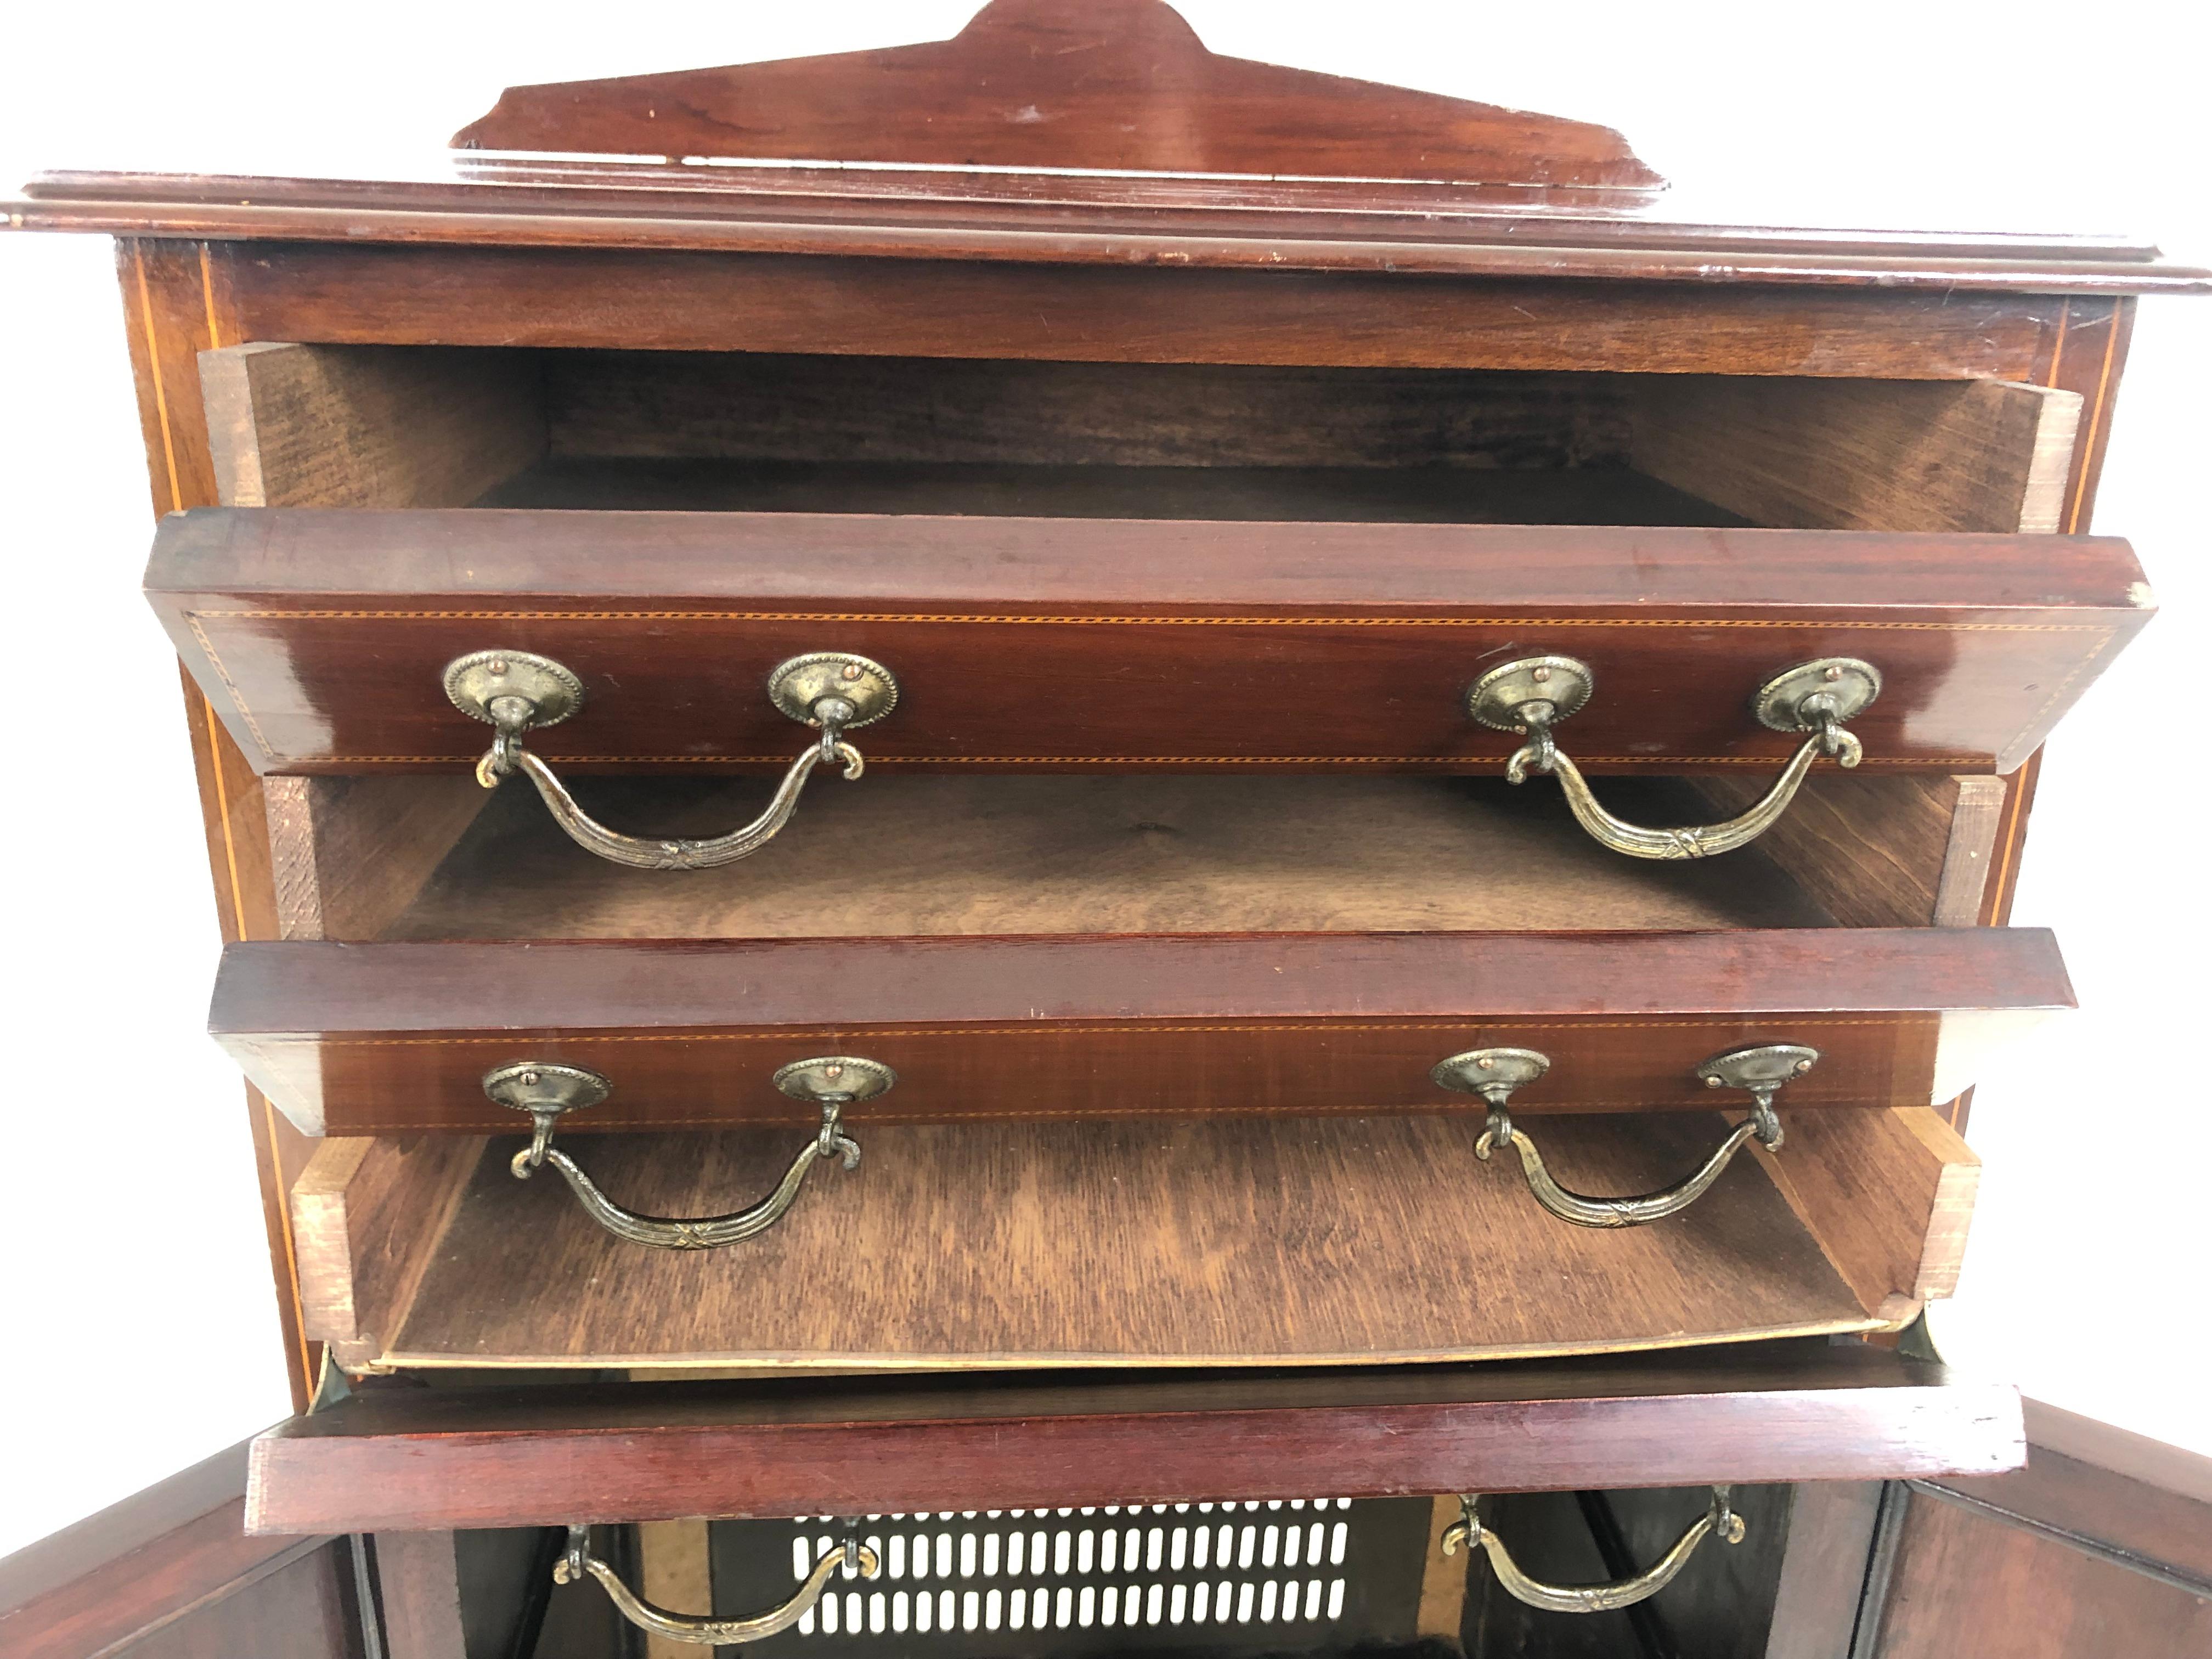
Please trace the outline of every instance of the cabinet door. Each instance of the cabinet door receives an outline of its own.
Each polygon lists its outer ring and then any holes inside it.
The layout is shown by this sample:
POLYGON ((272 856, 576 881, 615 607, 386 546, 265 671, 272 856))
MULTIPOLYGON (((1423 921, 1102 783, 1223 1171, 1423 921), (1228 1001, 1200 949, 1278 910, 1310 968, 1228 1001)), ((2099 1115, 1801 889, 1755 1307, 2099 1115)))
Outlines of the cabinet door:
POLYGON ((317 1528, 289 1538, 249 1534, 244 1528, 248 1448, 240 1444, 0 1561, 0 1651, 18 1659, 364 1659, 353 1545, 317 1528))
POLYGON ((1831 1502, 1819 1552, 1808 1548, 1786 1582, 1768 1659, 1950 1659, 1960 1654, 2034 1659, 2180 1659, 2212 1651, 2212 1461, 2035 1401, 2026 1403, 2027 1467, 1993 1476, 1917 1478, 1886 1486, 1876 1503, 1831 1502), (1871 1565, 1856 1607, 1836 1593, 1842 1581, 1832 1567, 1860 1537, 1871 1538, 1871 1565))

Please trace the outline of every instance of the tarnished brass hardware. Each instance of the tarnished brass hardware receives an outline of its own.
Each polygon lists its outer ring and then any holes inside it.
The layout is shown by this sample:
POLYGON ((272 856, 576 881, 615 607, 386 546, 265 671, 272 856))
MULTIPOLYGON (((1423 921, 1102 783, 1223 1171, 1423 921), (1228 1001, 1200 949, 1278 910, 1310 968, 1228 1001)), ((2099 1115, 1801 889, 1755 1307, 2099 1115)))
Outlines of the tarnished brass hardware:
POLYGON ((842 763, 847 781, 862 776, 865 759, 843 734, 885 717, 896 707, 900 692, 891 672, 869 659, 844 653, 814 653, 788 659, 771 672, 767 688, 771 702, 791 719, 818 729, 819 738, 793 761, 759 818, 726 835, 706 839, 634 837, 606 828, 585 812, 548 765, 522 744, 525 732, 566 720, 583 705, 585 693, 580 678, 560 663, 526 652, 484 650, 455 659, 443 672, 443 685, 455 708, 495 727, 494 744, 475 767, 478 782, 490 789, 518 770, 532 781, 562 830, 581 846, 611 861, 641 870, 704 869, 731 863, 759 850, 790 821, 808 775, 822 762, 842 763))
POLYGON ((1556 775, 1571 810, 1587 832, 1608 848, 1632 857, 1668 860, 1707 857, 1742 847, 1771 826, 1787 809, 1816 759, 1826 755, 1847 769, 1859 764, 1863 747, 1844 725, 1875 701, 1881 687, 1880 672, 1856 658, 1827 658, 1798 665, 1763 684, 1752 698, 1752 713, 1761 724, 1774 730, 1809 734, 1765 795, 1736 817, 1713 825, 1667 828, 1632 825, 1605 811, 1572 760, 1557 746, 1553 728, 1585 706, 1594 690, 1595 675, 1588 665, 1573 658, 1550 656, 1516 659, 1486 672, 1467 693, 1468 712, 1481 725, 1527 736, 1528 742, 1507 761, 1506 778, 1517 786, 1533 772, 1556 775))
POLYGON ((1443 1555, 1454 1555, 1462 1544, 1480 1546, 1502 1585, 1515 1599, 1540 1610, 1571 1613, 1588 1613, 1617 1610, 1646 1600, 1671 1583, 1706 1535, 1716 1533, 1726 1544, 1739 1544, 1746 1535, 1745 1523, 1730 1508, 1730 1486, 1716 1485, 1708 1508, 1651 1568, 1632 1577, 1611 1583, 1585 1586, 1555 1586, 1529 1577, 1514 1561, 1503 1541, 1480 1522, 1476 1496, 1461 1496, 1462 1518, 1447 1528, 1439 1543, 1443 1555))
POLYGON ((1642 1224, 1674 1214, 1694 1201, 1714 1184, 1741 1146, 1755 1137, 1769 1152, 1781 1149, 1784 1133, 1775 1109, 1773 1098, 1784 1084, 1808 1072, 1820 1057, 1817 1050, 1799 1045, 1773 1044, 1732 1050, 1704 1063, 1696 1074, 1710 1087, 1742 1088, 1753 1095, 1752 1115, 1738 1124, 1698 1171, 1656 1193, 1630 1197, 1597 1198, 1570 1192, 1552 1176, 1530 1138, 1512 1121, 1509 1103, 1512 1091, 1541 1077, 1550 1066, 1546 1055, 1516 1048, 1480 1049, 1451 1056, 1432 1068, 1431 1078, 1439 1086, 1481 1096, 1490 1107, 1488 1121, 1474 1149, 1485 1162, 1497 1146, 1511 1146, 1518 1153, 1531 1190, 1542 1206, 1565 1221, 1589 1227, 1613 1228, 1642 1224))
POLYGON ((510 1161, 514 1177, 525 1180, 548 1164, 562 1176, 587 1213, 608 1231, 629 1242, 665 1249, 689 1250, 722 1247, 758 1235, 788 1212, 817 1161, 838 1156, 849 1171, 860 1162, 860 1147, 842 1127, 841 1112, 847 1104, 879 1096, 896 1084, 896 1073, 878 1062, 852 1056, 830 1056, 793 1062, 777 1070, 772 1081, 783 1094, 818 1103, 822 1117, 817 1136, 802 1149, 770 1194, 745 1210, 708 1218, 674 1218, 644 1216, 611 1201, 573 1159, 550 1144, 562 1115, 600 1103, 612 1091, 608 1079, 588 1069, 552 1062, 522 1061, 498 1067, 485 1074, 481 1086, 493 1102, 531 1114, 535 1127, 531 1145, 510 1161))
POLYGON ((590 1551, 588 1527, 573 1524, 568 1529, 568 1547, 552 1571, 556 1583, 579 1583, 586 1576, 597 1580, 623 1618, 649 1633, 673 1641, 705 1646, 733 1645, 760 1640, 793 1627, 820 1599, 831 1577, 842 1569, 849 1572, 855 1564, 860 1577, 875 1578, 880 1568, 876 1551, 849 1539, 824 1553, 790 1600, 765 1613, 735 1619, 700 1618, 671 1613, 642 1600, 631 1590, 614 1569, 590 1551))

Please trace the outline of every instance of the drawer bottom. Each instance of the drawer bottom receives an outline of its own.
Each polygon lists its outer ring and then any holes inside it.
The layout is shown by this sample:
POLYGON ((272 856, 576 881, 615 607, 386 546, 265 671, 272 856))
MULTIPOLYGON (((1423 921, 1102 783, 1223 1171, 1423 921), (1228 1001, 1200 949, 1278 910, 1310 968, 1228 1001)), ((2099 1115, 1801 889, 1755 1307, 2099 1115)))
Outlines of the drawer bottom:
MULTIPOLYGON (((783 1219, 757 1237, 715 1250, 660 1250, 613 1237, 580 1208, 550 1171, 519 1182, 507 1166, 520 1141, 433 1137, 325 1141, 294 1191, 295 1231, 307 1328, 347 1369, 879 1370, 1404 1363, 1604 1352, 1897 1328, 1951 1286, 1978 1168, 1964 1146, 1927 1108, 1838 1109, 1798 1115, 1779 1153, 1745 1155, 1683 1213, 1646 1226, 1601 1231, 1570 1225, 1540 1208, 1510 1160, 1473 1156, 1474 1120, 1443 1116, 873 1126, 857 1170, 822 1169, 783 1219)), ((710 1214, 744 1201, 791 1158, 788 1130, 592 1137, 586 1157, 596 1181, 628 1207, 656 1215, 710 1214)), ((1726 1131, 1720 1113, 1548 1117, 1545 1154, 1564 1181, 1597 1193, 1650 1190, 1693 1170, 1726 1131)))

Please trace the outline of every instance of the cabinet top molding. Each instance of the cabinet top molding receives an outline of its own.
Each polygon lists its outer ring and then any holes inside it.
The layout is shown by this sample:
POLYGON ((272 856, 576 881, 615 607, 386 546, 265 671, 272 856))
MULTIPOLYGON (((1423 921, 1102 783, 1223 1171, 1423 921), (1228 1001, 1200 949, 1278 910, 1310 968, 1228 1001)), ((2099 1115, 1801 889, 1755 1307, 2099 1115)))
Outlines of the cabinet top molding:
POLYGON ((355 178, 68 171, 43 173, 0 209, 6 227, 198 239, 650 249, 1014 262, 2099 294, 2212 290, 2212 272, 2172 264, 2137 238, 1938 229, 1809 228, 1807 218, 1675 192, 1609 127, 1212 53, 1165 0, 993 0, 951 40, 814 58, 509 89, 442 155, 355 178))

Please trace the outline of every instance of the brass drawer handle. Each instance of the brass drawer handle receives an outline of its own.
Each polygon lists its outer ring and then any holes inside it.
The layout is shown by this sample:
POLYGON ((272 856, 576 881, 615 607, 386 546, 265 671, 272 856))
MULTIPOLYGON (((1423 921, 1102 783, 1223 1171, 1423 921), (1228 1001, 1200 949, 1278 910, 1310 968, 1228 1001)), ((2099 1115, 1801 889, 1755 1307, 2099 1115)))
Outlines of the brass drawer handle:
POLYGON ((848 781, 862 776, 864 758, 843 735, 883 718, 895 708, 900 691, 890 671, 868 659, 844 653, 813 653, 784 660, 769 676, 768 694, 778 709, 796 721, 818 728, 820 737, 791 764, 760 817, 726 835, 706 839, 632 837, 605 827, 583 811, 548 765, 522 744, 526 732, 565 721, 582 706, 586 692, 577 675, 551 659, 519 651, 484 650, 464 655, 447 665, 441 676, 447 696, 460 711, 495 727, 493 745, 476 765, 477 779, 489 790, 519 769, 534 784, 558 823, 579 845, 611 861, 641 870, 704 869, 728 864, 758 851, 790 821, 806 780, 818 763, 842 761, 848 781))
POLYGON ((1474 1148, 1478 1158, 1487 1162, 1494 1147, 1510 1145, 1518 1152, 1528 1184, 1538 1201, 1555 1216, 1578 1225, 1607 1229, 1643 1224, 1679 1212, 1710 1188, 1747 1140, 1755 1138, 1770 1152, 1781 1149, 1784 1133, 1775 1110, 1774 1097, 1785 1083, 1808 1072, 1820 1057, 1817 1050, 1799 1045, 1771 1044, 1732 1050, 1706 1061, 1697 1072, 1707 1088, 1741 1088, 1753 1095, 1752 1115, 1738 1124, 1699 1170, 1661 1191, 1632 1197, 1599 1198, 1572 1193, 1553 1179, 1527 1133, 1514 1126, 1508 1103, 1513 1091, 1539 1079, 1551 1067, 1548 1057, 1534 1050, 1508 1048, 1481 1048, 1450 1056, 1433 1067, 1431 1078, 1440 1086, 1480 1096, 1491 1107, 1487 1121, 1474 1148))
POLYGON ((1677 1577, 1692 1553, 1709 1534, 1717 1534, 1727 1544, 1739 1544, 1746 1535, 1745 1523, 1730 1508, 1729 1486, 1716 1485, 1709 1507, 1652 1567, 1628 1579, 1588 1586, 1559 1586, 1530 1578, 1514 1561, 1503 1541, 1480 1521, 1475 1496, 1461 1496, 1462 1519, 1448 1528, 1440 1540, 1443 1554, 1454 1555, 1462 1543, 1479 1544, 1486 1553, 1503 1588, 1523 1604, 1550 1612, 1589 1613, 1622 1609, 1649 1599, 1677 1577))
POLYGON ((1733 819, 1707 826, 1659 828, 1632 825, 1605 811, 1572 759, 1557 747, 1552 729, 1585 706, 1595 685, 1590 666, 1574 658, 1546 655, 1510 661, 1485 673, 1467 693, 1468 713, 1486 726, 1523 734, 1529 739, 1507 762, 1506 777, 1517 786, 1533 771, 1557 775, 1571 811, 1589 834, 1608 848, 1628 856, 1656 860, 1696 859, 1734 850, 1754 839, 1781 818, 1818 757, 1829 756, 1847 769, 1860 763, 1863 744, 1844 724, 1874 702, 1881 689, 1881 674, 1870 664, 1851 658, 1827 658, 1801 664, 1761 685, 1751 703, 1759 723, 1775 731, 1810 733, 1765 797, 1733 819))
POLYGON ((793 1627, 820 1599, 831 1577, 851 1562, 862 1577, 875 1578, 880 1567, 876 1552, 868 1546, 848 1540, 830 1550, 816 1564, 810 1574, 789 1601, 764 1613, 738 1619, 697 1618, 673 1613, 647 1602, 633 1592, 613 1568, 590 1552, 587 1527, 573 1524, 568 1529, 568 1547, 552 1571, 556 1583, 578 1583, 587 1575, 598 1581, 624 1619, 650 1633, 672 1641, 707 1646, 743 1644, 760 1640, 793 1627))
POLYGON ((778 1221, 791 1207, 817 1161, 839 1156, 848 1171, 860 1162, 860 1147, 842 1128, 840 1114, 846 1104, 881 1095, 896 1082, 891 1068, 872 1060, 845 1055, 794 1061, 775 1073, 774 1084, 784 1094, 819 1103, 821 1125, 769 1194, 745 1210, 702 1218, 669 1218, 643 1215, 614 1204, 568 1155, 550 1144, 562 1115, 599 1103, 612 1091, 605 1076, 586 1068, 552 1062, 520 1062, 495 1068, 482 1079, 485 1094, 497 1103, 530 1113, 536 1127, 531 1145, 510 1161, 514 1177, 527 1181, 540 1165, 550 1164, 563 1176, 587 1213, 609 1232, 630 1242, 658 1248, 686 1250, 717 1248, 755 1237, 778 1221))

